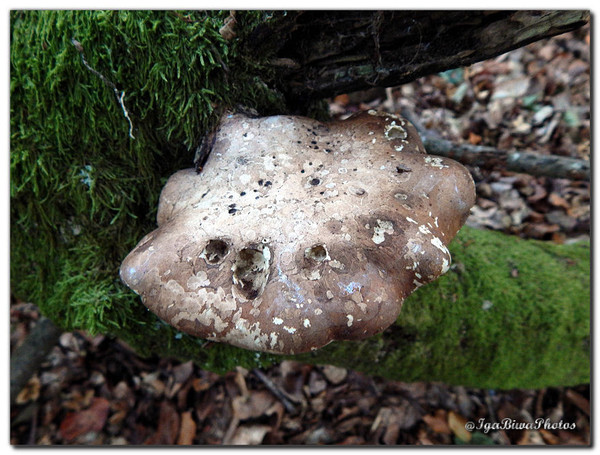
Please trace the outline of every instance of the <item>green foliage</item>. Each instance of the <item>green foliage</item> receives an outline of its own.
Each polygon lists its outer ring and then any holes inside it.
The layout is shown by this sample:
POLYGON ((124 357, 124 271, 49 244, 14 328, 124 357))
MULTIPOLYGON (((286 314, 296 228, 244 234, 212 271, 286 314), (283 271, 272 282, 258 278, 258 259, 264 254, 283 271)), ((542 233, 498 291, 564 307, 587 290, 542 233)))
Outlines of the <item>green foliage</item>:
MULTIPOLYGON (((43 312, 67 329, 119 333, 139 326, 140 303, 118 280, 118 266, 123 257, 154 226, 158 195, 168 176, 179 169, 192 166, 194 150, 225 109, 238 105, 275 110, 282 107, 280 98, 261 81, 260 63, 270 56, 265 54, 249 62, 235 57, 244 41, 243 28, 239 39, 228 42, 218 32, 229 12, 115 11, 11 11, 10 95, 11 125, 11 289, 14 295, 38 304, 43 312), (86 66, 83 59, 116 87, 133 124, 133 140, 129 135, 129 123, 112 87, 86 66), (72 38, 81 44, 84 58, 73 43, 72 38)), ((238 12, 238 23, 252 25, 271 18, 262 12, 238 12)))

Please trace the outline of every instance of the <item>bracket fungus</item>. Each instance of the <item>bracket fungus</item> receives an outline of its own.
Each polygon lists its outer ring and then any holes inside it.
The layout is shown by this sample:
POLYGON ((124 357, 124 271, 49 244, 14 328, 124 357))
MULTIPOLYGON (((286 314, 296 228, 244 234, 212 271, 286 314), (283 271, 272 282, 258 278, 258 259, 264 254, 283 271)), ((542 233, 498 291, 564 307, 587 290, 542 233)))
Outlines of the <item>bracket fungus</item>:
POLYGON ((120 272, 122 280, 140 296, 148 308, 177 329, 192 335, 253 350, 284 354, 294 354, 317 349, 332 341, 362 339, 383 331, 396 320, 404 299, 415 289, 447 272, 451 258, 446 246, 464 223, 475 200, 474 183, 467 169, 453 160, 426 154, 415 128, 399 116, 369 111, 342 121, 323 123, 305 117, 281 116, 250 118, 240 114, 225 115, 217 131, 212 151, 200 174, 191 168, 172 175, 161 193, 157 217, 158 229, 145 236, 123 262, 120 272))

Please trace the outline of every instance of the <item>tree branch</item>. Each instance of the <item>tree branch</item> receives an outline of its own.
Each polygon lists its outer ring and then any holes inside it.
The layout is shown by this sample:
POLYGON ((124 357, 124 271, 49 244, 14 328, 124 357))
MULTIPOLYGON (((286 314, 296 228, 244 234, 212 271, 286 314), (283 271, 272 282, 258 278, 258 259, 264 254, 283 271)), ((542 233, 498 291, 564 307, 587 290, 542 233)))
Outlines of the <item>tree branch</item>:
POLYGON ((585 24, 590 18, 590 11, 422 11, 320 11, 288 12, 259 27, 251 36, 248 44, 259 53, 274 50, 278 61, 283 60, 294 63, 285 67, 274 65, 275 81, 287 98, 298 104, 307 99, 317 99, 378 86, 395 86, 411 81, 419 77, 453 68, 470 65, 475 62, 494 57, 537 40, 575 29, 585 24))
POLYGON ((16 397, 39 367, 55 344, 56 344, 62 331, 49 318, 41 318, 22 344, 12 353, 10 364, 10 404, 14 404, 16 397))
POLYGON ((547 155, 526 151, 510 151, 502 150, 492 147, 467 144, 457 144, 442 138, 434 132, 425 128, 414 114, 407 109, 403 109, 401 114, 414 125, 418 132, 428 153, 451 158, 464 164, 475 166, 486 169, 503 169, 514 172, 525 173, 530 175, 577 180, 590 180, 590 162, 584 160, 554 155, 547 155))

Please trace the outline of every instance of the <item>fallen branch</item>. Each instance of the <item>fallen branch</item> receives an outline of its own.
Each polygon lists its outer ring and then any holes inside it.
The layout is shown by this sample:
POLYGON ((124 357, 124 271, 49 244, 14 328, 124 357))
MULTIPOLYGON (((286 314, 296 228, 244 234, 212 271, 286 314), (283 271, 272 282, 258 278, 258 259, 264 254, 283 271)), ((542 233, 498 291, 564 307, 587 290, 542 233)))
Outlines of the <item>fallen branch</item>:
POLYGON ((555 178, 564 178, 574 180, 590 180, 590 162, 584 160, 554 155, 546 155, 534 152, 524 151, 512 151, 502 150, 492 147, 467 144, 458 144, 442 138, 436 133, 424 127, 414 114, 406 109, 402 109, 402 115, 413 124, 420 134, 425 148, 429 153, 454 159, 466 165, 476 166, 486 169, 497 169, 502 168, 508 171, 555 178))
POLYGON ((252 372, 256 377, 262 381, 264 385, 268 388, 270 392, 274 394, 281 402, 284 406, 287 412, 293 415, 296 413, 296 408, 291 402, 288 398, 287 394, 278 388, 262 371, 257 368, 253 368, 252 372))
POLYGON ((58 342, 59 335, 63 332, 53 322, 46 318, 41 318, 26 339, 11 355, 10 368, 10 404, 14 404, 16 397, 39 367, 55 344, 58 342))

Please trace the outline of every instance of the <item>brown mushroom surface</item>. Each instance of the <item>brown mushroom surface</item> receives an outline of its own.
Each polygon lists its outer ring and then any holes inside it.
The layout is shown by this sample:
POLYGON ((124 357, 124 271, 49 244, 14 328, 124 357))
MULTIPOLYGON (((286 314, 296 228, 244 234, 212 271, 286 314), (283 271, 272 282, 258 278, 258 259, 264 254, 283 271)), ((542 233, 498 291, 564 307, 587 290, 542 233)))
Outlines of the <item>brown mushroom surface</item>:
POLYGON ((232 114, 224 117, 217 132, 213 150, 201 173, 189 168, 172 175, 162 192, 157 215, 158 229, 144 237, 124 261, 120 271, 122 280, 142 297, 143 303, 163 320, 189 334, 253 350, 290 355, 316 349, 334 340, 362 339, 382 331, 396 320, 404 299, 415 289, 447 272, 451 257, 446 246, 464 223, 475 200, 474 184, 466 168, 452 160, 426 154, 415 128, 399 116, 369 111, 339 122, 323 123, 305 117, 279 116, 255 118, 232 114))

